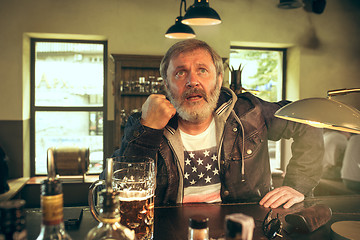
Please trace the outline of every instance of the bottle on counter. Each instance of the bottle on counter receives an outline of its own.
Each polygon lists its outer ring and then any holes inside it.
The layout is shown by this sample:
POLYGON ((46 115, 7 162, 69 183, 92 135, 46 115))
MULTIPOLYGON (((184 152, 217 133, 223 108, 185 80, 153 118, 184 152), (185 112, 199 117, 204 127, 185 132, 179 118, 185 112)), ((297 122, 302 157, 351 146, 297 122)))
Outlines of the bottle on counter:
POLYGON ((24 206, 26 201, 19 199, 13 200, 0 202, 0 240, 26 240, 27 238, 26 224, 24 206))
POLYGON ((63 200, 62 185, 59 179, 53 179, 49 178, 41 182, 41 202, 42 218, 42 222, 39 237, 38 235, 37 240, 71 240, 71 237, 66 233, 64 224, 63 215, 63 200))
MULTIPOLYGON (((135 232, 131 230, 120 224, 120 204, 119 193, 113 190, 111 180, 112 182, 113 167, 112 169, 113 164, 112 158, 108 158, 106 164, 106 178, 105 182, 107 187, 99 193, 99 203, 100 207, 98 215, 98 219, 99 223, 97 227, 92 228, 87 235, 86 240, 135 240, 135 232)), ((93 204, 90 204, 91 211, 95 211, 93 204)))
POLYGON ((189 219, 188 240, 209 240, 209 237, 208 218, 201 215, 196 215, 189 218, 189 219))
POLYGON ((41 202, 42 220, 40 232, 36 240, 71 240, 71 237, 66 233, 64 224, 63 213, 63 199, 62 184, 60 180, 56 176, 54 154, 53 148, 49 148, 47 152, 48 170, 48 178, 42 181, 40 189, 41 193, 41 202))

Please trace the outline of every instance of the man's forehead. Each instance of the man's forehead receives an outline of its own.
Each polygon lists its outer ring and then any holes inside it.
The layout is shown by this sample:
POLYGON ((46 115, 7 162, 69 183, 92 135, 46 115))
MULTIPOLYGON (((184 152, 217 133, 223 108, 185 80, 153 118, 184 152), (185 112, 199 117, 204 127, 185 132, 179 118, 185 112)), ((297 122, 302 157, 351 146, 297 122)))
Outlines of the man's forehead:
POLYGON ((198 64, 201 65, 201 64, 205 65, 212 64, 214 65, 213 60, 210 54, 206 49, 200 49, 195 49, 194 50, 181 52, 176 55, 173 56, 170 60, 170 65, 177 65, 182 64, 183 61, 191 59, 195 60, 197 65, 198 64), (210 59, 210 63, 209 61, 210 59))

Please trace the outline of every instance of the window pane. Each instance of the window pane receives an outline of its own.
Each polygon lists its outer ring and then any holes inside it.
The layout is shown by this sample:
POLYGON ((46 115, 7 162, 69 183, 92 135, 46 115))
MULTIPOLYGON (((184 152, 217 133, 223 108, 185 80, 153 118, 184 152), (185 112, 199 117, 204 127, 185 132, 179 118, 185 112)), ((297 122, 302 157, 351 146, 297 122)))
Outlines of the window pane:
POLYGON ((90 160, 89 173, 98 173, 102 171, 103 148, 103 112, 47 112, 37 111, 35 114, 35 145, 36 143, 35 164, 36 174, 47 174, 47 149, 51 147, 61 147, 65 146, 90 148, 90 160))
POLYGON ((282 96, 282 51, 253 50, 245 49, 231 49, 230 58, 230 64, 234 69, 238 69, 241 63, 241 68, 243 68, 242 75, 241 73, 242 84, 245 89, 251 90, 255 90, 256 95, 261 98, 268 101, 277 101, 281 100, 282 96))
POLYGON ((104 44, 73 43, 59 42, 55 43, 51 42, 36 42, 35 49, 35 106, 103 106, 104 69, 103 60, 104 44))

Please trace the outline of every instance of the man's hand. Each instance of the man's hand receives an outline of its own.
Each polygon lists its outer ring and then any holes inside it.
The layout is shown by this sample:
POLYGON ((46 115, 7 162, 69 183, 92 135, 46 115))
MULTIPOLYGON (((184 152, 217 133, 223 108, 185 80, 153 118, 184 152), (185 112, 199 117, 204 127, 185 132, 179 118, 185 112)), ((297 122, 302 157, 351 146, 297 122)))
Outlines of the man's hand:
POLYGON ((305 198, 303 194, 290 187, 286 186, 281 186, 283 187, 276 188, 273 190, 269 192, 263 197, 259 203, 259 204, 264 206, 265 207, 276 208, 284 204, 283 208, 289 208, 296 203, 302 202, 305 198))
POLYGON ((157 94, 151 94, 147 99, 143 105, 142 108, 141 124, 148 127, 155 129, 160 129, 164 128, 172 117, 176 114, 176 110, 169 100, 166 99, 165 95, 157 94))

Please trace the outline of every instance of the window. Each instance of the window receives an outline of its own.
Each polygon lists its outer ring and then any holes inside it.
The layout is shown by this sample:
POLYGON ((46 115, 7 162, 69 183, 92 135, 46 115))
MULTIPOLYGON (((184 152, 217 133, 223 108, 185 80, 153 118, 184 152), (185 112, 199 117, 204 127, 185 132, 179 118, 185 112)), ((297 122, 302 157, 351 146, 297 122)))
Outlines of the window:
MULTIPOLYGON (((279 101, 284 98, 285 88, 284 90, 285 65, 286 49, 247 48, 232 46, 230 50, 229 66, 235 70, 242 69, 241 77, 242 87, 264 100, 271 101, 279 101)), ((272 170, 281 168, 281 143, 270 141, 269 144, 270 162, 272 170)))
POLYGON ((88 173, 99 173, 102 169, 104 150, 104 126, 106 115, 106 90, 107 41, 83 41, 61 40, 31 39, 31 46, 31 128, 31 137, 32 175, 42 175, 47 174, 47 149, 51 147, 60 147, 65 146, 90 148, 90 164, 88 173))

